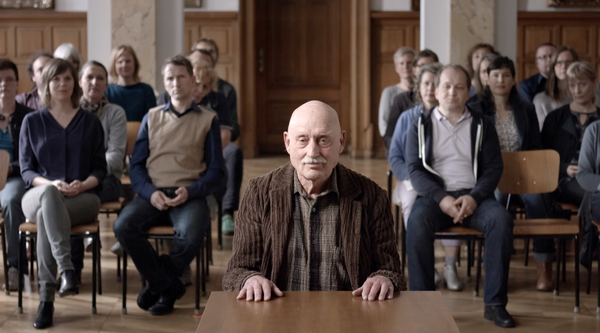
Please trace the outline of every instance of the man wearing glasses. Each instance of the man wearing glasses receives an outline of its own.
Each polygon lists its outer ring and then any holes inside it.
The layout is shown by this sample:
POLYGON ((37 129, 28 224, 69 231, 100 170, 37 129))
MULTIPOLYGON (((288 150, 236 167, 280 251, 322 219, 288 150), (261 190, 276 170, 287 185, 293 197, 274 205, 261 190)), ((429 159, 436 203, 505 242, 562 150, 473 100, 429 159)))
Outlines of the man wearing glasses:
POLYGON ((546 82, 551 70, 551 59, 554 52, 556 52, 556 47, 551 43, 543 43, 536 49, 536 63, 539 73, 532 76, 522 81, 518 86, 518 92, 521 97, 528 102, 532 103, 534 96, 540 92, 544 91, 546 86, 546 82))

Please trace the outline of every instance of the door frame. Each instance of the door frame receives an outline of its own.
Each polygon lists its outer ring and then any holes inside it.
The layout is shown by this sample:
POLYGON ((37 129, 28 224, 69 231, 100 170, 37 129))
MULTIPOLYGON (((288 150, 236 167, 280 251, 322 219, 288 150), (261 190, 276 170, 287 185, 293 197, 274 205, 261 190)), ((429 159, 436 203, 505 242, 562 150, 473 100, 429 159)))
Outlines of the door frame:
MULTIPOLYGON (((346 145, 346 150, 353 158, 369 158, 373 156, 373 134, 376 124, 371 123, 370 114, 370 84, 371 80, 370 65, 371 54, 370 49, 370 0, 350 0, 350 109, 350 128, 346 129, 349 139, 346 145)), ((241 138, 242 149, 246 158, 258 157, 257 132, 257 126, 259 119, 257 119, 257 92, 258 68, 256 32, 256 5, 258 0, 239 0, 239 21, 241 51, 240 82, 240 100, 241 111, 240 116, 243 127, 241 138)))

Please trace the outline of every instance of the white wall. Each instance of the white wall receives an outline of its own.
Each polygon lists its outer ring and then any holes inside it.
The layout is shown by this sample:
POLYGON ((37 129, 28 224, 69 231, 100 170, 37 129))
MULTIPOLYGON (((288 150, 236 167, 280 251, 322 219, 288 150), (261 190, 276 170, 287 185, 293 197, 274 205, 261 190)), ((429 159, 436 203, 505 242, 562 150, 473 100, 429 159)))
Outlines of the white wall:
POLYGON ((450 62, 450 42, 451 38, 450 33, 450 1, 446 0, 421 0, 420 9, 420 45, 421 49, 429 48, 436 53, 441 63, 446 63, 450 62))
MULTIPOLYGON (((235 12, 239 11, 239 0, 202 0, 202 8, 188 8, 184 11, 235 11, 235 12)), ((240 0, 243 1, 245 0, 240 0)))
POLYGON ((374 11, 411 11, 411 0, 371 0, 371 10, 374 11))
POLYGON ((108 70, 109 65, 112 43, 111 29, 112 23, 111 19, 112 15, 111 6, 111 1, 105 0, 79 0, 86 3, 86 10, 95 14, 87 16, 87 52, 89 60, 95 60, 100 62, 105 65, 108 70))
POLYGON ((521 11, 600 11, 600 8, 567 8, 547 7, 547 0, 518 0, 518 10, 521 11))
POLYGON ((161 72, 164 60, 171 57, 175 54, 183 52, 184 28, 184 0, 156 0, 156 26, 161 28, 156 30, 156 46, 155 83, 154 87, 160 93, 165 91, 161 72))
MULTIPOLYGON (((73 11, 80 12, 88 12, 88 1, 84 0, 54 0, 55 11, 62 11, 69 12, 73 11)), ((95 0, 95 2, 103 2, 108 0, 95 0)))
POLYGON ((497 50, 502 54, 516 61, 517 47, 517 17, 518 5, 517 0, 506 0, 498 1, 495 2, 494 19, 494 44, 497 50))

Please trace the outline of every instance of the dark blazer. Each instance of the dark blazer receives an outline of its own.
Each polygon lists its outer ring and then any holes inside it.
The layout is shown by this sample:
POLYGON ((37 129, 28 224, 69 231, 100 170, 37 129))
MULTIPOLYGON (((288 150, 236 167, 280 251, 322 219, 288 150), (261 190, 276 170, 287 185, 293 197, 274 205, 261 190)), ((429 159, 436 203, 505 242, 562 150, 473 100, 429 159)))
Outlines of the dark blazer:
POLYGON ((383 138, 386 149, 390 149, 391 142, 396 124, 401 114, 405 111, 415 106, 414 93, 413 90, 401 93, 395 96, 389 116, 387 125, 386 132, 383 138))
MULTIPOLYGON (((476 184, 469 194, 474 198, 478 205, 485 199, 494 197, 494 193, 503 172, 503 165, 498 137, 492 120, 478 112, 469 109, 472 115, 471 136, 471 148, 473 169, 476 180, 476 184)), ((422 113, 420 117, 415 119, 408 135, 406 147, 407 153, 406 157, 410 176, 411 184, 420 195, 431 198, 438 203, 448 194, 445 189, 445 185, 443 180, 432 167, 432 149, 433 145, 432 138, 432 109, 422 113), (424 138, 424 142, 419 141, 419 133, 424 138), (424 144, 425 155, 421 155, 424 144)))
MULTIPOLYGON (((509 103, 513 111, 519 136, 520 150, 535 150, 543 148, 541 140, 541 136, 539 130, 539 125, 534 105, 525 101, 515 94, 509 101, 509 103)), ((475 95, 466 103, 470 108, 487 116, 494 121, 495 111, 494 101, 475 95)))
POLYGON ((538 73, 524 80, 519 84, 517 89, 520 96, 525 100, 532 103, 535 95, 541 92, 545 91, 547 81, 548 80, 538 73))
MULTIPOLYGON (((572 164, 571 162, 580 146, 579 139, 569 104, 567 104, 549 113, 545 120, 541 135, 544 148, 556 150, 560 156, 560 166, 559 179, 569 176, 566 171, 568 166, 572 164)), ((600 108, 596 107, 596 115, 600 116, 600 108)))
MULTIPOLYGON (((294 167, 289 163, 265 175, 250 181, 237 215, 232 256, 222 282, 223 289, 227 291, 240 290, 248 277, 259 274, 275 283, 280 288, 285 287, 287 273, 284 266, 284 258, 289 241, 290 230, 293 230, 293 187, 294 167)), ((336 168, 340 208, 341 234, 344 262, 349 275, 352 288, 357 290, 369 276, 380 275, 390 278, 396 290, 406 290, 406 283, 401 271, 401 266, 393 226, 393 220, 386 192, 371 180, 338 164, 336 168)))

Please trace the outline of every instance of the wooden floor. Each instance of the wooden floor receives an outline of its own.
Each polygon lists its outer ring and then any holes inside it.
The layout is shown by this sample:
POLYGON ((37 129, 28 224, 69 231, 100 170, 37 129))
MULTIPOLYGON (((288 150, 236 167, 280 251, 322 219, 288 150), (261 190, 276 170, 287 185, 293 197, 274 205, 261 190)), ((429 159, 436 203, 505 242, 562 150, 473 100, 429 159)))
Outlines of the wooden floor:
MULTIPOLYGON (((87 254, 80 295, 55 300, 54 326, 49 331, 60 332, 195 332, 200 319, 193 317, 194 300, 193 288, 189 288, 185 296, 177 302, 175 313, 162 317, 154 317, 137 307, 136 298, 141 286, 139 275, 133 266, 129 265, 128 315, 121 315, 121 283, 116 282, 116 257, 109 250, 115 240, 112 229, 115 216, 101 216, 103 249, 102 254, 102 267, 104 294, 98 297, 98 314, 91 315, 91 256, 87 254)), ((598 276, 593 273, 592 295, 581 294, 581 313, 573 314, 574 296, 573 259, 569 258, 567 279, 559 296, 535 291, 536 271, 532 258, 529 266, 525 268, 523 252, 518 250, 512 259, 509 283, 509 300, 508 309, 515 318, 519 326, 510 332, 600 332, 600 315, 596 316, 596 299, 598 276)), ((483 318, 483 297, 473 297, 473 281, 461 292, 441 290, 461 332, 498 332, 504 331, 483 318)), ((38 305, 37 289, 34 285, 34 293, 25 295, 23 315, 17 313, 17 292, 7 296, 0 292, 0 332, 35 332, 32 324, 38 305)), ((216 251, 216 222, 213 221, 214 264, 210 269, 210 280, 207 285, 208 291, 221 290, 221 280, 231 253, 231 237, 224 237, 224 251, 216 251)), ((369 177, 385 188, 387 163, 383 160, 354 160, 342 157, 343 164, 369 177)), ((288 159, 283 157, 246 160, 244 166, 244 189, 247 181, 286 163, 288 159)), ((439 244, 436 248, 438 271, 443 269, 443 253, 439 244)), ((588 273, 583 268, 581 272, 582 289, 588 273)), ((464 264, 459 270, 459 275, 464 278, 467 274, 464 264)), ((202 301, 202 308, 206 303, 206 296, 202 301)), ((515 246, 523 247, 519 241, 515 246)))

